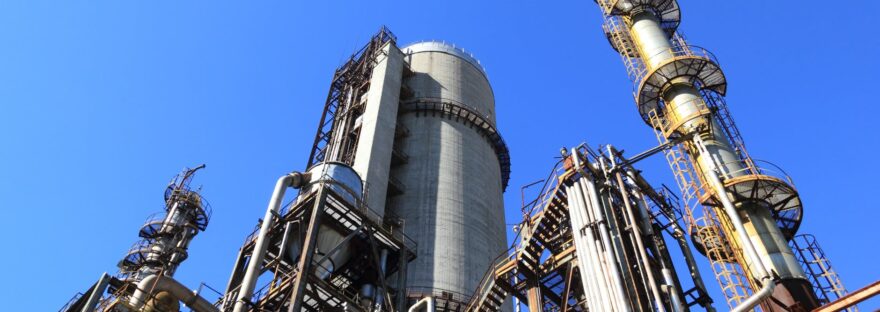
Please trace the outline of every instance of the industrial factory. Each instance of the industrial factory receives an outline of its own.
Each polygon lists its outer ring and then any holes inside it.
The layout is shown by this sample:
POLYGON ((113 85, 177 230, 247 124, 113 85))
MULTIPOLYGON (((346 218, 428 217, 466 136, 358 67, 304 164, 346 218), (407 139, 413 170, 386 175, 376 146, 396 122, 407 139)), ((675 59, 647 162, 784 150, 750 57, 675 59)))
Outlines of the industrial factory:
POLYGON ((644 140, 657 140, 649 150, 632 152, 611 144, 592 146, 578 142, 558 142, 557 161, 542 181, 528 186, 538 194, 518 207, 505 207, 502 195, 510 185, 511 157, 496 118, 495 96, 487 72, 473 54, 451 43, 433 40, 399 46, 397 36, 384 27, 334 71, 309 155, 299 171, 279 174, 263 216, 243 238, 235 259, 215 259, 229 262, 228 283, 214 295, 174 278, 180 264, 188 258, 188 247, 208 227, 213 210, 192 181, 204 165, 182 171, 164 190, 165 210, 151 217, 133 234, 134 245, 118 259, 118 269, 84 285, 59 312, 175 312, 187 309, 198 312, 393 311, 577 311, 654 312, 717 311, 859 311, 855 305, 880 293, 880 282, 847 292, 815 236, 798 231, 806 208, 791 177, 774 165, 753 159, 726 105, 727 79, 718 60, 707 50, 690 45, 678 28, 682 15, 677 0, 596 0, 607 41, 618 54, 633 85, 636 110, 646 125, 644 140), (666 159, 676 186, 656 185, 643 176, 639 161, 652 157, 666 159), (505 221, 505 209, 523 217, 505 221), (700 263, 709 263, 710 270, 700 270, 700 263))

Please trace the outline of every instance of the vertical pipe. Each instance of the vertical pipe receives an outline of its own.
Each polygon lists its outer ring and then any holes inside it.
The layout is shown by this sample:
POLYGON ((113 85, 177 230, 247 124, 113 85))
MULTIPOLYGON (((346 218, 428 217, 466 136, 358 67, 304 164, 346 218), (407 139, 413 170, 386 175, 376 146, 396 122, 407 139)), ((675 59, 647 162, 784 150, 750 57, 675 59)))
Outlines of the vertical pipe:
POLYGON ((256 240, 254 249, 252 253, 244 276, 242 280, 234 307, 234 312, 245 312, 255 289, 257 279, 262 269, 262 264, 268 245, 268 234, 274 222, 274 215, 280 211, 284 195, 288 187, 302 185, 304 178, 302 173, 294 172, 278 179, 275 188, 271 197, 256 240))
POLYGON ((110 280, 110 276, 105 272, 101 276, 90 293, 88 298, 81 311, 82 312, 94 312, 99 300, 102 296, 108 285, 110 280))
POLYGON ((668 293, 672 303, 672 310, 676 312, 681 312, 685 311, 684 306, 681 299, 678 294, 678 290, 675 286, 675 281, 672 273, 670 269, 664 267, 661 270, 665 283, 668 288, 668 293))
POLYGON ((636 184, 632 170, 627 170, 627 184, 632 188, 631 192, 635 198, 640 217, 647 236, 652 237, 654 249, 659 256, 660 269, 663 277, 667 292, 672 304, 671 309, 676 312, 683 312, 687 310, 683 303, 680 294, 680 285, 673 271, 674 267, 664 240, 662 235, 654 231, 654 227, 648 209, 649 205, 642 192, 636 184))
MULTIPOLYGON (((587 305, 591 311, 599 311, 602 307, 599 303, 602 299, 599 293, 599 289, 596 285, 597 280, 594 276, 592 265, 592 256, 589 251, 588 242, 583 241, 588 238, 581 235, 586 223, 581 214, 584 210, 583 209, 581 200, 577 192, 577 188, 575 185, 567 187, 569 210, 577 256, 581 269, 581 279, 585 294, 588 296, 587 305)), ((587 228, 587 232, 592 231, 587 228)))
MULTIPOLYGON (((644 273, 648 280, 650 290, 654 299, 657 311, 661 312, 665 312, 665 310, 662 299, 657 288, 658 285, 654 277, 653 270, 650 263, 643 240, 638 219, 635 218, 634 211, 629 199, 629 195, 626 189, 622 175, 619 171, 614 173, 617 182, 619 191, 623 201, 624 205, 626 211, 624 215, 628 218, 638 251, 639 256, 645 271, 644 273)), ((613 161, 613 153, 611 156, 613 161)))
MULTIPOLYGON (((701 295, 708 293, 704 282, 686 237, 686 233, 678 222, 678 218, 671 209, 667 208, 661 208, 661 212, 670 220, 670 226, 672 229, 672 235, 678 244, 689 270, 694 286, 701 291, 701 295)), ((644 193, 651 189, 647 182, 638 174, 634 171, 630 170, 626 172, 630 178, 644 193)), ((716 312, 713 306, 711 300, 703 305, 707 312, 716 312)), ((665 205, 664 198, 651 198, 660 205, 665 205)), ((641 200, 646 201, 643 195, 641 200)), ((655 195, 659 196, 657 193, 652 193, 655 195)))
MULTIPOLYGON (((611 254, 612 246, 608 236, 608 232, 596 190, 595 186, 591 181, 586 181, 586 172, 582 169, 579 170, 584 177, 584 183, 580 185, 583 192, 589 195, 590 206, 592 206, 593 213, 596 218, 599 234, 603 245, 605 249, 605 255, 609 262, 610 277, 612 280, 612 290, 615 294, 617 301, 621 306, 621 311, 630 311, 629 305, 626 302, 620 273, 617 268, 614 261, 615 257, 611 254)), ((572 149, 572 153, 574 157, 575 168, 581 168, 581 164, 576 149, 572 149)))
POLYGON ((590 196, 590 201, 593 208, 593 212, 597 217, 598 228, 601 240, 605 250, 605 256, 608 260, 610 277, 613 283, 611 286, 618 303, 622 306, 622 311, 630 311, 630 307, 627 303, 625 292, 623 287, 621 274, 616 263, 614 254, 612 253, 613 247, 610 240, 605 218, 602 213, 597 191, 594 184, 591 182, 582 185, 590 196))
MULTIPOLYGON (((747 257, 751 259, 754 268, 763 284, 762 288, 737 306, 730 312, 742 312, 750 310, 764 299, 772 294, 775 284, 771 277, 768 273, 763 263, 744 228, 742 221, 736 209, 728 197, 726 189, 717 174, 715 165, 710 161, 710 166, 707 171, 710 183, 715 190, 717 197, 721 202, 725 212, 733 225, 738 235, 747 257)), ((699 149, 701 153, 708 153, 699 136, 694 137, 695 146, 699 149)))

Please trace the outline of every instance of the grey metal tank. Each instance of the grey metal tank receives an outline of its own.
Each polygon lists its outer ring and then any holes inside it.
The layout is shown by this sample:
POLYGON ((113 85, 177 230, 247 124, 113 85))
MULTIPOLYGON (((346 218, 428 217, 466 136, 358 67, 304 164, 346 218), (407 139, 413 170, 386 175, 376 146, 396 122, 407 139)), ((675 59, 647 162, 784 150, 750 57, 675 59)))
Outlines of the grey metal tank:
POLYGON ((389 197, 388 208, 405 221, 405 233, 419 244, 417 257, 408 269, 407 284, 411 294, 445 291, 470 296, 495 258, 505 250, 506 242, 504 212, 502 194, 509 175, 509 160, 506 147, 495 129, 494 95, 484 70, 473 56, 461 49, 445 43, 435 42, 420 42, 401 49, 413 73, 404 79, 404 85, 412 92, 401 100, 397 125, 402 125, 407 133, 397 140, 396 148, 408 157, 406 163, 393 169, 390 175, 406 188, 400 195, 389 197))

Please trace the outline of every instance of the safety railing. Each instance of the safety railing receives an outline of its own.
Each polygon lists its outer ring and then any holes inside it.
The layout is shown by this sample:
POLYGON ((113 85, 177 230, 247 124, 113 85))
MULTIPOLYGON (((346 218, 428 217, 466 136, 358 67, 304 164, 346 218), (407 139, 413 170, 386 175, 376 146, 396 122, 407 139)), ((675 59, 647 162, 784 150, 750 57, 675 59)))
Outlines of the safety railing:
MULTIPOLYGON (((68 312, 68 309, 78 301, 84 294, 82 293, 77 293, 63 306, 59 310, 58 312, 68 312)), ((71 311, 69 312, 73 312, 75 311, 71 311)))
POLYGON ((740 160, 724 162, 719 164, 719 168, 725 168, 727 171, 719 173, 723 179, 731 179, 747 175, 759 175, 772 177, 787 182, 794 189, 794 183, 790 176, 783 170, 781 168, 770 162, 761 160, 756 160, 749 158, 740 160), (728 170, 731 168, 739 168, 734 170, 728 170), (758 164, 761 164, 765 166, 759 166, 758 164))
POLYGON ((454 291, 444 289, 425 287, 406 287, 407 298, 414 301, 426 297, 432 297, 435 302, 435 307, 436 311, 470 311, 465 309, 472 300, 471 296, 454 291))
POLYGON ((163 212, 155 213, 149 216, 144 223, 139 232, 139 236, 146 239, 154 239, 158 236, 166 218, 167 214, 163 212))
MULTIPOLYGON (((633 94, 637 97, 643 80, 657 69, 676 60, 688 58, 695 58, 702 59, 720 66, 718 60, 713 53, 701 47, 687 44, 682 41, 681 45, 674 44, 670 48, 653 51, 643 59, 642 66, 635 71, 633 83, 633 94), (661 59, 654 61, 658 57, 662 57, 661 59)), ((640 53, 648 53, 646 52, 640 51, 640 53)))

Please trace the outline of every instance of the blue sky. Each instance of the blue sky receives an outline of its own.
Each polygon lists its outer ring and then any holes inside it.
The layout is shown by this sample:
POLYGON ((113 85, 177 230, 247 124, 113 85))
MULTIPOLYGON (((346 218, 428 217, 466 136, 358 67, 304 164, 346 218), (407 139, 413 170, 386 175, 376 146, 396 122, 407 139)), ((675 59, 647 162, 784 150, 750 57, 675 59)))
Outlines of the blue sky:
MULTIPOLYGON (((284 2, 156 1, 4 1, 0 6, 0 189, 3 281, 0 298, 9 311, 54 311, 106 271, 115 272, 115 264, 137 237, 137 230, 147 216, 162 209, 161 191, 170 178, 184 167, 208 163, 195 179, 214 208, 214 217, 206 232, 197 237, 177 277, 192 288, 203 281, 217 289, 224 288, 239 246, 263 213, 276 178, 287 171, 303 170, 333 69, 382 25, 388 25, 402 44, 427 39, 446 40, 473 52, 487 70, 496 98, 498 125, 511 150, 513 173, 506 199, 509 224, 518 219, 519 186, 545 177, 562 145, 611 143, 633 154, 656 144, 652 131, 638 118, 624 67, 603 36, 599 11, 591 0, 553 2, 525 1, 439 1, 430 3, 403 1, 284 2)), ((876 183, 872 162, 878 150, 877 102, 880 43, 874 15, 880 8, 877 1, 848 2, 849 10, 825 1, 683 1, 682 30, 693 44, 705 47, 717 55, 729 80, 728 104, 754 158, 772 161, 792 175, 806 205, 802 231, 816 234, 849 289, 856 289, 880 278, 878 269, 876 183)), ((672 184, 671 172, 659 156, 639 165, 655 184, 672 184)), ((724 304, 707 265, 702 268, 720 306, 724 304)), ((880 307, 877 299, 864 307, 880 307)))

